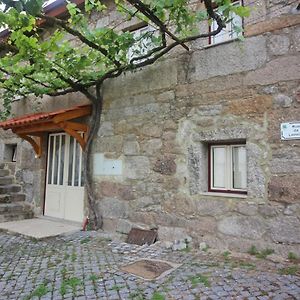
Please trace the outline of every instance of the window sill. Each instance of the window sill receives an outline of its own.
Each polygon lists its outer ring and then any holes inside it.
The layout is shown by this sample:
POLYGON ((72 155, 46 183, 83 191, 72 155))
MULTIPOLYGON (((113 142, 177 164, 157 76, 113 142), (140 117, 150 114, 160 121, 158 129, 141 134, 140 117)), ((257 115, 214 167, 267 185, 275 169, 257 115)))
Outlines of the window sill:
POLYGON ((247 195, 245 194, 227 193, 215 192, 203 192, 201 193, 200 194, 200 195, 207 196, 225 197, 230 198, 239 198, 246 199, 247 197, 247 195))
POLYGON ((235 38, 228 40, 214 43, 208 44, 207 45, 202 47, 204 49, 212 48, 217 46, 231 43, 235 42, 239 42, 240 40, 238 38, 235 38))

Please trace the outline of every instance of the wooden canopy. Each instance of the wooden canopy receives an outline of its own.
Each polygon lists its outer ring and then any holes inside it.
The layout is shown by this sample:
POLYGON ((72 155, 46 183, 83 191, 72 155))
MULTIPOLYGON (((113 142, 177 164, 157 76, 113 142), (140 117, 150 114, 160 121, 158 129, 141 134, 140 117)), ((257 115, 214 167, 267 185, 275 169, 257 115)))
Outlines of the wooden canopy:
POLYGON ((82 106, 77 106, 67 109, 60 110, 48 113, 38 113, 30 115, 27 115, 11 119, 0 123, 0 128, 6 130, 10 129, 21 138, 29 142, 33 147, 37 157, 42 156, 42 151, 43 133, 48 132, 55 132, 64 131, 75 138, 81 146, 84 151, 89 127, 85 124, 69 121, 77 118, 87 116, 91 114, 92 109, 91 105, 80 105, 82 106), (85 133, 83 138, 81 133, 85 133))

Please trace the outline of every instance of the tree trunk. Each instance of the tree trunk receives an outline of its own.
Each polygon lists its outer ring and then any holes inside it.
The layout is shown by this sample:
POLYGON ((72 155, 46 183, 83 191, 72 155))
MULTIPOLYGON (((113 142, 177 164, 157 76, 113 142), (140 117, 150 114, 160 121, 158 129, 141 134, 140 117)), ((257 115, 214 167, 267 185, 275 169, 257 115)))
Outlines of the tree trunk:
POLYGON ((83 154, 83 168, 85 180, 85 188, 87 196, 90 224, 92 224, 92 228, 96 230, 102 228, 103 222, 102 217, 98 211, 96 205, 96 199, 95 190, 93 186, 93 171, 91 159, 92 158, 91 153, 92 148, 92 144, 99 130, 100 126, 102 111, 103 100, 102 95, 100 91, 100 87, 96 87, 97 91, 96 98, 90 100, 92 104, 92 113, 89 124, 90 128, 89 129, 88 137, 85 150, 83 154))

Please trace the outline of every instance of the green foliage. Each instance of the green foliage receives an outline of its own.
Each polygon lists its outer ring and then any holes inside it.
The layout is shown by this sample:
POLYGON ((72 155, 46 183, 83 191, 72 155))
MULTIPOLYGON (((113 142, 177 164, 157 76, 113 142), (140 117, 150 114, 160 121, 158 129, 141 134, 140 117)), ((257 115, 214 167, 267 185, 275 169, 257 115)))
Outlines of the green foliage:
POLYGON ((158 292, 154 292, 154 293, 151 298, 151 300, 165 300, 165 297, 161 294, 158 292))
POLYGON ((247 253, 251 255, 257 255, 259 253, 257 249, 253 244, 248 250, 247 253))
POLYGON ((75 277, 70 277, 72 278, 64 279, 62 282, 60 289, 60 294, 63 296, 71 289, 72 292, 75 293, 77 287, 82 285, 83 284, 81 280, 79 278, 75 277))
POLYGON ((256 247, 253 244, 247 252, 251 255, 253 255, 257 257, 257 258, 264 259, 269 255, 273 254, 275 250, 267 248, 260 251, 258 251, 256 247))
POLYGON ((32 299, 36 297, 40 298, 48 293, 49 291, 46 285, 46 284, 42 283, 44 284, 41 284, 29 295, 24 298, 25 299, 27 300, 32 299))
POLYGON ((291 252, 289 252, 288 255, 288 259, 291 261, 295 261, 299 260, 299 258, 295 253, 291 252))
POLYGON ((300 270, 298 266, 292 266, 290 267, 279 269, 279 274, 284 275, 296 275, 299 271, 300 273, 300 270))
POLYGON ((272 249, 267 248, 262 250, 261 251, 261 252, 256 255, 257 258, 264 259, 269 255, 273 254, 274 252, 274 250, 272 249))
POLYGON ((202 274, 196 274, 195 276, 191 276, 189 279, 191 282, 194 289, 199 283, 201 283, 206 287, 210 287, 211 284, 210 283, 209 279, 206 275, 202 274))
MULTIPOLYGON (((149 33, 136 37, 131 32, 118 30, 116 26, 111 28, 104 26, 97 28, 90 26, 91 15, 95 13, 102 14, 107 10, 106 6, 97 0, 85 0, 84 7, 79 7, 72 1, 67 1, 68 18, 64 20, 46 17, 43 13, 43 0, 26 0, 6 1, 0 0, 0 4, 5 4, 5 10, 0 13, 0 26, 8 29, 10 33, 2 47, 2 55, 0 59, 0 95, 3 100, 0 118, 5 119, 10 114, 12 101, 20 98, 35 96, 41 98, 45 95, 55 95, 62 92, 81 91, 97 84, 106 78, 119 75, 126 70, 133 70, 141 65, 145 65, 145 58, 138 60, 134 63, 128 60, 128 52, 134 45, 151 40, 152 47, 148 51, 149 64, 154 63, 160 56, 164 55, 158 47, 163 45, 161 33, 157 35, 149 33), (43 29, 39 24, 48 22, 48 29, 43 29), (157 59, 152 59, 155 54, 157 59)), ((196 10, 188 5, 189 0, 143 0, 144 4, 148 5, 156 17, 170 28, 175 28, 174 33, 178 38, 190 37, 199 33, 199 22, 209 18, 204 8, 196 10)), ((229 0, 218 0, 218 11, 222 13, 225 23, 230 19, 230 13, 234 12, 242 17, 248 16, 249 8, 233 6, 229 0)), ((134 16, 150 24, 147 17, 129 5, 127 1, 114 0, 123 21, 130 20, 134 16)), ((143 51, 137 47, 136 56, 146 55, 143 51)))

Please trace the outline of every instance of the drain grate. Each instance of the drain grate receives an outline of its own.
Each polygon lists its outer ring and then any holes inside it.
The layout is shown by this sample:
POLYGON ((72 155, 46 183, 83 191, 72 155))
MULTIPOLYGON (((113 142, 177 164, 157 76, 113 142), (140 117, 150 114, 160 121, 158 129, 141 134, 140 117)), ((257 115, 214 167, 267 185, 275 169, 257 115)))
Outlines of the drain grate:
POLYGON ((122 271, 133 274, 144 279, 149 280, 153 280, 166 275, 173 271, 175 268, 179 266, 168 262, 156 260, 143 259, 122 267, 121 268, 122 271))
POLYGON ((134 244, 142 246, 142 245, 146 244, 150 245, 152 244, 156 241, 157 237, 157 231, 155 230, 145 230, 137 228, 132 228, 128 235, 127 240, 126 242, 130 244, 134 244))

